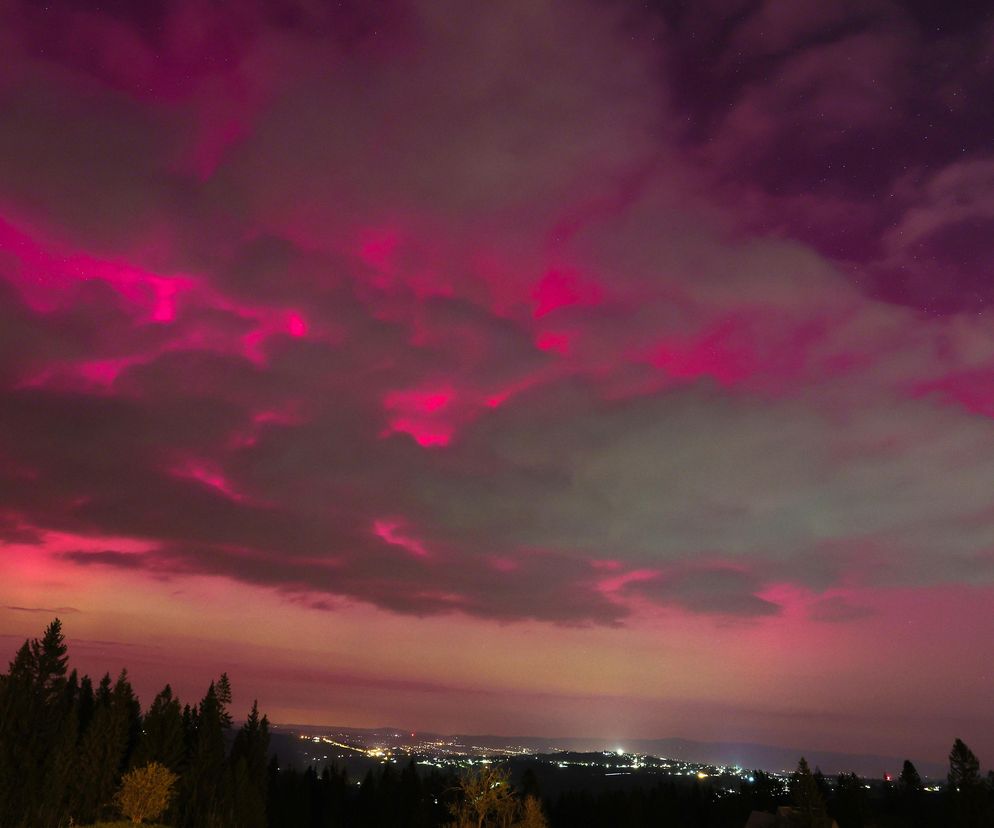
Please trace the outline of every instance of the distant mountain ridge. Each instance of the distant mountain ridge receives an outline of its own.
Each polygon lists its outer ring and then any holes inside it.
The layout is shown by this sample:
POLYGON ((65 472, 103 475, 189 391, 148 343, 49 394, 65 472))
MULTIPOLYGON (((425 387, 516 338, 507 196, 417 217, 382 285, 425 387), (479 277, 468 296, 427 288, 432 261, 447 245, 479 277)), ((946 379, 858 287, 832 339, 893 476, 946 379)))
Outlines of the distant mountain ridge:
POLYGON ((691 740, 678 737, 613 741, 600 738, 569 737, 499 736, 488 734, 447 734, 398 728, 354 728, 338 726, 280 725, 281 729, 315 733, 332 731, 354 734, 358 737, 386 739, 406 738, 415 732, 419 740, 445 740, 485 749, 498 749, 517 746, 540 752, 550 752, 558 750, 603 751, 622 749, 628 752, 659 756, 697 763, 735 765, 746 768, 780 772, 794 770, 801 755, 805 757, 812 768, 819 767, 827 776, 849 771, 868 778, 882 778, 884 774, 899 775, 905 758, 910 758, 922 776, 937 779, 945 779, 947 769, 944 764, 916 758, 805 749, 744 742, 711 742, 691 740))

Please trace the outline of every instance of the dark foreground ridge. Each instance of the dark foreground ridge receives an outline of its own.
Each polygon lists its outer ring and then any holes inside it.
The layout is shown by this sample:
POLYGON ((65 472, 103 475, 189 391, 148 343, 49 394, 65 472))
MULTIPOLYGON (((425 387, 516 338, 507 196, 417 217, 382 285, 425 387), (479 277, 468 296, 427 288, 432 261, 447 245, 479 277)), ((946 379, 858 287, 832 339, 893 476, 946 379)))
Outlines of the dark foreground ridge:
POLYGON ((982 777, 978 759, 961 740, 955 739, 944 784, 929 784, 906 759, 897 780, 865 780, 851 772, 827 777, 801 757, 790 775, 654 756, 629 750, 532 752, 529 746, 468 745, 437 740, 430 750, 400 749, 407 738, 395 732, 395 743, 367 744, 356 736, 380 731, 274 733, 254 703, 243 724, 235 730, 230 712, 231 688, 223 672, 196 705, 182 705, 167 685, 143 712, 124 670, 115 681, 107 674, 97 683, 70 670, 61 624, 56 618, 39 639, 25 641, 0 679, 0 828, 65 828, 69 826, 152 823, 175 828, 618 828, 784 826, 859 828, 981 828, 994 824, 994 776, 982 777))

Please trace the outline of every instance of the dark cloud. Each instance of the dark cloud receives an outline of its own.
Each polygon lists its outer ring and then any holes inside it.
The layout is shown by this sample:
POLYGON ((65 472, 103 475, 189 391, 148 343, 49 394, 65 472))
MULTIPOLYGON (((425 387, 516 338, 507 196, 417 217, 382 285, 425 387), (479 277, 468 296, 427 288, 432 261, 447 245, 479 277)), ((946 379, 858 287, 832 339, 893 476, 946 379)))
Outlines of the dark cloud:
POLYGON ((760 617, 780 614, 780 607, 775 603, 764 599, 755 594, 760 588, 760 581, 749 572, 729 567, 696 565, 669 573, 663 573, 659 577, 634 583, 631 589, 662 605, 673 605, 696 612, 737 617, 760 617))
POLYGON ((24 607, 20 606, 2 605, 0 609, 17 612, 38 613, 55 616, 70 614, 75 614, 81 612, 79 609, 73 607, 65 606, 51 608, 45 607, 24 607))
POLYGON ((71 551, 62 553, 61 557, 74 563, 85 566, 101 565, 129 569, 139 568, 142 564, 141 556, 131 553, 127 553, 109 550, 101 551, 71 551))
POLYGON ((143 570, 163 576, 172 573, 223 575, 252 583, 279 588, 293 600, 321 609, 336 606, 318 595, 329 594, 370 603, 397 611, 421 616, 457 612, 506 621, 529 618, 567 624, 618 623, 626 610, 603 595, 597 588, 597 573, 587 562, 562 556, 529 554, 519 558, 498 560, 437 556, 424 560, 411 558, 407 551, 371 538, 363 538, 357 548, 342 549, 341 554, 306 559, 289 554, 267 554, 259 550, 201 546, 168 548, 141 554, 110 551, 69 551, 60 556, 74 563, 143 570))

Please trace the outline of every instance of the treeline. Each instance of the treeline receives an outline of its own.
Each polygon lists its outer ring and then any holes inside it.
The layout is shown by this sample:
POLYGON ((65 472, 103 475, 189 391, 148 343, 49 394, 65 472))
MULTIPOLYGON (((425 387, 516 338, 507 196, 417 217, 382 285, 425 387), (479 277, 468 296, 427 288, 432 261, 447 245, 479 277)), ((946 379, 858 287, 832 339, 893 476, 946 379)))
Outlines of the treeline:
POLYGON ((756 769, 741 781, 738 791, 725 791, 708 784, 683 785, 668 780, 651 787, 595 793, 576 791, 565 792, 550 808, 550 825, 556 828, 648 828, 652 826, 691 826, 695 828, 743 828, 753 811, 782 814, 776 828, 828 828, 834 823, 841 828, 992 828, 994 824, 994 773, 982 778, 978 759, 962 740, 956 739, 950 752, 947 782, 942 791, 928 790, 913 763, 906 759, 898 781, 865 781, 852 772, 829 778, 816 769, 812 772, 803 756, 786 784, 777 777, 756 769))
POLYGON ((0 679, 0 828, 68 828, 116 818, 136 801, 144 808, 126 814, 137 822, 144 817, 175 828, 650 828, 742 828, 752 811, 772 812, 787 805, 790 825, 819 828, 835 820, 840 828, 986 828, 994 825, 994 775, 981 776, 979 760, 959 738, 952 747, 947 784, 942 792, 928 792, 910 760, 897 781, 867 784, 852 773, 829 779, 802 760, 787 784, 758 770, 731 793, 710 783, 661 781, 657 784, 603 791, 573 790, 542 800, 538 777, 528 769, 514 785, 508 769, 489 764, 459 776, 411 765, 399 770, 389 764, 356 780, 334 765, 322 769, 285 767, 269 751, 269 724, 254 703, 244 724, 235 732, 230 712, 231 690, 226 674, 210 684, 200 703, 182 705, 167 685, 143 712, 124 671, 115 681, 108 674, 97 684, 67 668, 67 651, 60 622, 55 620, 40 639, 26 641, 0 679), (163 805, 149 814, 149 794, 141 780, 156 786, 163 805))
POLYGON ((231 690, 226 674, 211 684, 198 705, 181 705, 167 684, 143 714, 125 670, 114 680, 106 674, 95 687, 89 677, 67 671, 67 650, 60 621, 56 619, 40 638, 25 642, 0 680, 0 828, 62 828, 117 816, 114 800, 126 771, 157 763, 175 774, 177 780, 163 821, 177 828, 267 828, 266 805, 269 781, 267 769, 268 723, 254 704, 245 723, 231 741, 231 690))
POLYGON ((661 779, 654 784, 595 791, 579 786, 543 800, 541 812, 527 817, 518 806, 517 817, 506 817, 500 799, 487 802, 478 794, 485 790, 512 790, 520 806, 531 800, 541 800, 540 778, 528 768, 515 784, 504 787, 481 771, 459 778, 433 771, 425 774, 410 766, 399 772, 389 765, 358 780, 349 780, 344 771, 332 766, 319 774, 313 769, 283 768, 271 775, 271 802, 275 810, 271 826, 310 828, 449 828, 521 825, 563 828, 743 828, 753 811, 775 812, 784 807, 790 811, 781 824, 797 828, 828 828, 834 819, 839 828, 991 828, 994 824, 994 792, 991 777, 981 777, 978 759, 961 740, 956 740, 950 755, 949 777, 943 792, 928 791, 913 763, 907 760, 897 781, 867 781, 849 772, 830 777, 810 768, 803 757, 788 781, 756 769, 741 781, 738 790, 730 792, 708 781, 661 779), (481 803, 476 818, 463 807, 470 802, 481 803))
POLYGON ((67 648, 59 619, 54 620, 39 639, 25 641, 0 679, 0 828, 67 828, 116 819, 121 813, 138 823, 151 812, 158 823, 179 828, 422 828, 485 828, 548 828, 537 799, 516 796, 506 775, 490 776, 423 773, 412 764, 398 772, 390 764, 360 780, 349 780, 344 770, 283 767, 269 752, 269 723, 254 703, 245 722, 235 733, 229 708, 233 694, 226 674, 211 683, 198 705, 182 704, 167 684, 143 713, 125 670, 114 680, 106 674, 95 688, 91 678, 68 670, 67 648), (149 801, 162 799, 163 808, 149 808, 149 801))

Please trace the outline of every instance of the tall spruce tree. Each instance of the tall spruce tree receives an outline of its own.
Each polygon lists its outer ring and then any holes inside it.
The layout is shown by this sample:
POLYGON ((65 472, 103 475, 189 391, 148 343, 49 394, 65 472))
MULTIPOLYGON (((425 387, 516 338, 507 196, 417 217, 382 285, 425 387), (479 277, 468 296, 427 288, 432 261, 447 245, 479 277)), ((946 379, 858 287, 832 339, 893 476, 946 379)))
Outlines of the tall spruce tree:
POLYGON ((76 775, 78 763, 78 739, 79 735, 78 712, 80 685, 78 674, 74 669, 63 687, 59 700, 53 706, 53 713, 60 723, 49 749, 44 778, 44 791, 34 804, 32 823, 40 828, 57 828, 68 820, 71 788, 76 775))
POLYGON ((56 618, 47 627, 41 639, 26 641, 18 651, 0 691, 0 822, 4 827, 25 824, 40 825, 49 813, 57 813, 62 793, 61 789, 53 788, 55 759, 53 748, 66 727, 71 704, 66 705, 66 688, 67 650, 60 620, 56 618))
POLYGON ((230 759, 233 784, 233 813, 235 824, 243 828, 262 828, 266 827, 267 762, 269 743, 269 729, 268 720, 264 715, 260 718, 257 702, 253 702, 253 706, 247 719, 236 735, 232 748, 230 759))
POLYGON ((35 665, 35 688, 39 700, 43 705, 55 704, 59 699, 65 686, 68 659, 67 652, 68 648, 64 639, 61 621, 57 618, 48 626, 41 640, 36 639, 32 642, 31 647, 35 665))
POLYGON ((167 684, 154 699, 143 718, 141 732, 130 763, 133 768, 142 767, 153 762, 158 762, 176 774, 181 770, 185 754, 185 738, 182 714, 179 700, 173 696, 171 687, 167 684))
POLYGON ((23 746, 31 752, 33 707, 32 693, 36 662, 29 641, 25 641, 16 654, 0 687, 0 828, 16 828, 25 818, 29 796, 20 773, 21 760, 20 756, 23 746))
POLYGON ((228 731, 232 726, 232 717, 228 709, 232 702, 232 691, 227 673, 222 673, 217 682, 215 688, 215 693, 219 707, 219 715, 223 729, 228 731))
POLYGON ((219 683, 212 682, 195 712, 191 712, 189 719, 190 754, 180 786, 179 823, 186 828, 220 828, 229 824, 231 817, 231 793, 230 774, 226 759, 226 746, 225 735, 231 721, 226 705, 231 698, 226 676, 223 675, 218 694, 219 683))
POLYGON ((95 709, 95 693, 92 681, 88 675, 84 675, 80 681, 77 706, 78 720, 80 732, 85 731, 89 725, 95 709))

